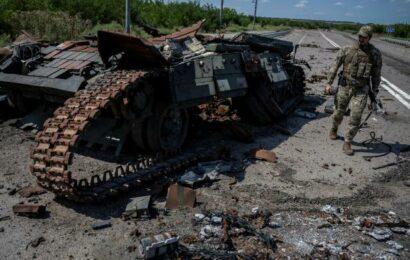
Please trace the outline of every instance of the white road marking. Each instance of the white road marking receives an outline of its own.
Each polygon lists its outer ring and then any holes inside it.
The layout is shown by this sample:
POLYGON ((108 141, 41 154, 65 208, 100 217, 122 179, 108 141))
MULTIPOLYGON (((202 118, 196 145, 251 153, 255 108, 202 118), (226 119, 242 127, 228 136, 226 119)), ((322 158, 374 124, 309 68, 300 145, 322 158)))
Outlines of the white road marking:
MULTIPOLYGON (((382 87, 387 91, 401 103, 407 108, 410 109, 410 103, 405 100, 405 99, 410 100, 410 95, 409 95, 398 87, 396 86, 385 78, 381 76, 381 81, 380 86, 382 87)), ((332 45, 337 48, 342 48, 338 44, 330 39, 320 31, 321 36, 325 39, 332 45)))
POLYGON ((302 37, 298 43, 300 45, 306 37, 307 35, 307 33, 305 33, 303 37, 302 37))

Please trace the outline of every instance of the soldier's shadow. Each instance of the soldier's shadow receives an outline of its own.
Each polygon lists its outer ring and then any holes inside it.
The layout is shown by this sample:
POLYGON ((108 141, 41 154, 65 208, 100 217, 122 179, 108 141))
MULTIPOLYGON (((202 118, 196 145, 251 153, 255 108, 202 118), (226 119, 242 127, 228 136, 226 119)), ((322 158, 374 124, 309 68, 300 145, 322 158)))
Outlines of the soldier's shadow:
POLYGON ((357 153, 362 155, 366 158, 370 158, 369 159, 377 157, 381 157, 386 156, 391 153, 397 155, 398 155, 409 147, 409 144, 391 143, 386 142, 378 140, 377 138, 372 140, 372 138, 361 142, 354 141, 352 142, 353 148, 356 154, 357 153))

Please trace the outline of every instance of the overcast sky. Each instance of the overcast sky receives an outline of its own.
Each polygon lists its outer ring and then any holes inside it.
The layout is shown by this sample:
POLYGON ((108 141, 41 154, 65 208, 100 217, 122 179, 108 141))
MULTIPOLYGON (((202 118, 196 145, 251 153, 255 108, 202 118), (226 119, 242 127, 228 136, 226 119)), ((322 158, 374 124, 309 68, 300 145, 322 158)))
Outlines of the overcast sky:
MULTIPOLYGON (((258 0, 258 9, 257 16, 308 19, 333 20, 344 21, 351 21, 365 23, 382 23, 386 24, 395 23, 410 23, 410 0, 258 0)), ((254 6, 251 0, 224 0, 224 5, 246 14, 253 14, 254 6)), ((211 3, 212 5, 220 7, 220 0, 200 0, 201 4, 211 3)))

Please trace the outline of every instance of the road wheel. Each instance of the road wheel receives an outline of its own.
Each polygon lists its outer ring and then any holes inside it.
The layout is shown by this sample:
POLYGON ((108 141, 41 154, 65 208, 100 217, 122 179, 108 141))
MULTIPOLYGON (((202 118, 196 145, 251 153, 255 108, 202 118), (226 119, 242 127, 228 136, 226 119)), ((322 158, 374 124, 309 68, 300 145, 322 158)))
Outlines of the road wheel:
POLYGON ((148 118, 145 127, 145 138, 147 148, 152 151, 174 151, 180 149, 184 142, 187 136, 189 116, 186 110, 175 105, 164 102, 158 102, 154 107, 154 112, 152 116, 148 118))
POLYGON ((23 115, 28 114, 26 113, 30 112, 30 109, 33 109, 34 103, 29 100, 23 96, 18 92, 14 91, 11 91, 7 93, 8 103, 9 106, 14 109, 18 114, 23 115))

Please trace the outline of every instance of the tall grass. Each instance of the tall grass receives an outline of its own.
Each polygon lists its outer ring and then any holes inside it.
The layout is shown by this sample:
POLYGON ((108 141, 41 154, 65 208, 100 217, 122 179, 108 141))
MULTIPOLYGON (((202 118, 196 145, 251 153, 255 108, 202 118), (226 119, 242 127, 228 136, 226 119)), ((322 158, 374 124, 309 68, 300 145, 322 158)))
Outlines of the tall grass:
POLYGON ((45 11, 23 11, 14 13, 11 18, 12 19, 11 24, 13 24, 13 36, 18 35, 21 30, 25 30, 37 37, 52 41, 60 42, 71 39, 79 39, 85 31, 91 29, 92 25, 90 21, 82 19, 78 15, 72 16, 64 12, 59 11, 55 12, 45 11))

